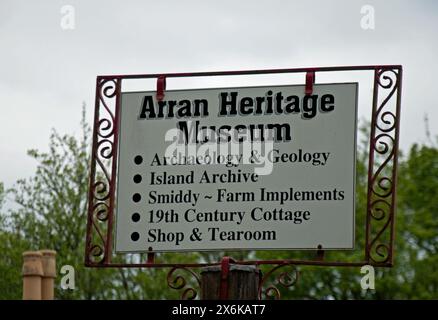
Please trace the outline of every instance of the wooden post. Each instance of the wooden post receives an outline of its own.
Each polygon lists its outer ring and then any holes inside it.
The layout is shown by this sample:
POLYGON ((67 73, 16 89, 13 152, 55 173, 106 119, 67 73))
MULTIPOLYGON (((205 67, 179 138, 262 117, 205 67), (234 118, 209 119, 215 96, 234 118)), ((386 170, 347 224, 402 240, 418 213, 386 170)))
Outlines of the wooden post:
POLYGON ((231 259, 228 257, 224 257, 220 266, 212 266, 203 268, 201 272, 201 299, 206 300, 225 300, 229 299, 234 300, 258 300, 258 293, 260 277, 260 271, 256 266, 250 265, 239 265, 230 263, 231 259))
POLYGON ((42 259, 42 253, 35 251, 28 251, 23 253, 23 266, 22 270, 23 282, 23 300, 41 300, 41 283, 43 274, 42 259))
POLYGON ((41 288, 41 296, 42 300, 54 300, 54 283, 56 275, 56 251, 50 250, 41 250, 42 256, 43 275, 42 279, 41 288))

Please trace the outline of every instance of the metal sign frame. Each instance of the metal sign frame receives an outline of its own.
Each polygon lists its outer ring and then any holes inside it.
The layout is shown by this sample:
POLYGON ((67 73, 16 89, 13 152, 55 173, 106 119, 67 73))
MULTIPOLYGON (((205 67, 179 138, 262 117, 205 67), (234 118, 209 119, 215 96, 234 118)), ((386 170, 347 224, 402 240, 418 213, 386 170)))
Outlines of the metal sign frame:
MULTIPOLYGON (((324 259, 324 250, 320 247, 314 260, 260 260, 234 261, 238 264, 263 265, 275 265, 261 281, 280 268, 288 266, 295 270, 295 265, 336 266, 355 266, 370 265, 382 267, 393 267, 394 250, 397 170, 402 79, 402 65, 374 65, 370 66, 350 66, 303 68, 232 71, 125 75, 110 75, 98 76, 96 80, 95 112, 94 119, 88 201, 88 210, 85 255, 85 266, 90 267, 116 267, 171 268, 168 275, 169 286, 177 290, 185 286, 176 285, 171 280, 177 269, 182 269, 191 273, 199 283, 199 277, 190 269, 221 264, 221 262, 209 263, 156 263, 154 253, 149 253, 147 261, 135 263, 120 263, 113 260, 113 237, 119 133, 120 102, 122 81, 130 79, 158 79, 158 94, 162 94, 166 78, 226 76, 297 73, 306 73, 306 92, 311 91, 315 73, 354 71, 374 72, 374 76, 368 169, 368 180, 364 254, 364 258, 359 261, 333 261, 324 259)), ((278 294, 277 288, 268 287, 264 293, 278 294)), ((190 288, 183 291, 183 296, 197 294, 190 288)), ((284 277, 283 273, 278 278, 281 285, 284 277)), ((174 281, 182 279, 177 277, 174 281)))

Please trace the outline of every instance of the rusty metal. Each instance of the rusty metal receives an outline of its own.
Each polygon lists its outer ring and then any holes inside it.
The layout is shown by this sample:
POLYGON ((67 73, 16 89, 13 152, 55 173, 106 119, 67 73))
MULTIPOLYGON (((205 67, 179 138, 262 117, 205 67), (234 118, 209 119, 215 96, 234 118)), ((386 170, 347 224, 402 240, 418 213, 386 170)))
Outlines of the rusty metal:
MULTIPOLYGON (((199 284, 199 278, 190 268, 198 268, 222 264, 221 262, 207 263, 159 263, 153 253, 148 253, 147 262, 137 263, 119 263, 113 262, 112 242, 114 214, 119 129, 120 95, 122 88, 122 81, 128 79, 137 79, 156 78, 159 87, 165 90, 165 81, 168 78, 225 76, 294 73, 306 73, 306 80, 313 80, 316 72, 371 71, 374 75, 374 82, 370 138, 366 219, 365 232, 364 259, 357 261, 336 261, 324 259, 324 251, 318 249, 315 260, 303 260, 285 259, 236 261, 235 264, 252 265, 273 265, 273 269, 265 274, 261 283, 266 285, 266 279, 281 267, 302 265, 351 267, 369 264, 382 267, 391 267, 393 263, 394 232, 398 149, 401 97, 402 65, 373 65, 369 66, 349 66, 256 70, 157 74, 111 75, 97 76, 96 84, 95 109, 88 200, 88 207, 85 261, 86 266, 101 268, 121 267, 134 268, 171 268, 168 275, 169 287, 176 289, 183 289, 187 283, 183 277, 177 276, 174 281, 170 281, 175 272, 181 270, 188 271, 199 284)), ((184 298, 193 298, 197 296, 196 290, 190 287, 183 290, 184 298)), ((277 296, 278 289, 268 289, 262 292, 267 296, 277 296)))
POLYGON ((121 84, 121 80, 117 79, 102 79, 98 78, 96 85, 96 106, 93 133, 91 170, 89 185, 89 198, 86 245, 86 254, 85 259, 86 265, 101 263, 107 264, 111 263, 112 235, 112 229, 114 212, 116 168, 118 133, 118 108, 121 84), (113 103, 114 107, 112 109, 110 103, 113 103))
POLYGON ((154 264, 155 262, 155 252, 152 252, 152 248, 149 248, 149 250, 147 254, 147 264, 154 264))
POLYGON ((166 90, 166 77, 164 76, 159 76, 157 80, 157 84, 156 97, 157 101, 161 101, 163 100, 165 95, 164 91, 166 90))
POLYGON ((325 257, 325 250, 323 250, 322 245, 318 245, 316 254, 316 258, 314 258, 318 261, 323 261, 325 257))
POLYGON ((374 70, 374 87, 369 156, 366 233, 365 259, 371 264, 383 264, 387 266, 393 266, 394 226, 395 210, 398 149, 400 115, 401 83, 402 71, 401 67, 397 69, 387 68, 378 68, 374 70), (391 99, 397 90, 397 97, 396 102, 391 99), (394 105, 392 109, 390 103, 394 105))
POLYGON ((402 65, 366 65, 364 66, 346 66, 324 67, 291 68, 273 69, 246 70, 234 71, 224 71, 202 72, 178 73, 143 74, 119 75, 102 75, 97 77, 101 79, 138 79, 157 78, 161 76, 168 78, 191 77, 229 76, 244 75, 272 74, 293 73, 322 72, 356 71, 374 70, 384 68, 389 69, 401 69, 402 65))
POLYGON ((220 300, 224 300, 228 299, 229 289, 228 291, 229 285, 229 280, 230 262, 234 263, 235 261, 231 258, 227 256, 224 256, 221 261, 221 278, 220 287, 219 298, 220 300))
POLYGON ((260 281, 259 287, 258 297, 261 301, 264 295, 267 298, 276 299, 280 299, 281 297, 279 286, 285 288, 289 288, 293 286, 298 282, 299 276, 299 272, 295 264, 289 263, 278 264, 278 265, 274 267, 263 276, 260 281), (274 281, 268 284, 268 281, 273 274, 283 268, 289 268, 290 270, 283 271, 276 276, 274 281))
POLYGON ((313 86, 315 82, 315 72, 311 71, 306 73, 305 91, 306 96, 307 95, 311 95, 313 92, 313 86))
POLYGON ((198 295, 198 290, 195 289, 194 286, 200 288, 201 282, 198 274, 197 274, 192 270, 186 267, 181 267, 175 266, 168 272, 167 277, 167 282, 169 287, 176 290, 182 290, 181 297, 182 300, 194 300, 198 295), (194 285, 192 285, 187 281, 185 277, 181 274, 177 275, 177 273, 183 271, 192 276, 195 281, 194 285))

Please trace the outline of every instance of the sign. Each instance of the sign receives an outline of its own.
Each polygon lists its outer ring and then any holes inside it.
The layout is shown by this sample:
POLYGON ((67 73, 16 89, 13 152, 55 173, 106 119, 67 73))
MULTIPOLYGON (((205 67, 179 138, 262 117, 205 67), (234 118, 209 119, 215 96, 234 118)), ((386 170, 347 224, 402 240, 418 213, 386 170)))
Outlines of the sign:
POLYGON ((306 95, 303 85, 285 86, 253 87, 166 91, 163 100, 157 101, 155 92, 121 92, 119 135, 119 149, 116 208, 116 236, 115 247, 117 252, 220 250, 245 249, 317 249, 319 245, 324 249, 352 249, 354 245, 355 205, 355 176, 357 83, 315 84, 311 95, 306 95))

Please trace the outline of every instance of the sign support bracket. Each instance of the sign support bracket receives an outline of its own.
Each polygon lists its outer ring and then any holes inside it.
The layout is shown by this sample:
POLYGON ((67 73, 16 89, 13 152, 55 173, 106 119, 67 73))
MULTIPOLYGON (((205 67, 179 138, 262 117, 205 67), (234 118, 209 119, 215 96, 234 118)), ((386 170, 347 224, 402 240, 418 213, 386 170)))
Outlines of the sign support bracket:
POLYGON ((306 77, 305 92, 306 95, 312 95, 313 91, 313 86, 315 83, 315 73, 314 71, 310 71, 306 73, 306 77))
POLYGON ((157 90, 156 97, 157 101, 161 101, 163 100, 165 96, 166 84, 166 78, 164 75, 160 75, 157 79, 157 90))
MULTIPOLYGON (((267 283, 266 279, 279 269, 288 268, 290 272, 297 275, 296 266, 301 265, 348 267, 358 267, 369 264, 378 267, 392 267, 394 257, 396 198, 397 164, 401 101, 402 65, 368 65, 364 66, 346 66, 278 69, 155 74, 111 75, 98 76, 96 80, 96 92, 88 202, 87 231, 85 249, 85 266, 98 268, 171 268, 167 278, 171 279, 177 270, 187 272, 199 280, 192 268, 222 265, 222 262, 184 263, 169 263, 156 261, 154 252, 147 252, 147 262, 135 263, 117 263, 112 248, 114 211, 119 134, 118 124, 120 112, 120 100, 122 80, 129 79, 157 79, 157 100, 164 100, 167 78, 188 77, 232 76, 268 74, 306 73, 305 91, 306 95, 312 95, 316 72, 335 72, 362 71, 372 73, 374 89, 371 116, 371 122, 366 211, 365 240, 361 246, 364 251, 364 257, 358 261, 337 261, 329 258, 331 253, 318 248, 316 254, 318 259, 283 259, 236 261, 239 265, 274 266, 264 275, 261 285, 267 283)), ((263 293, 268 296, 280 297, 279 291, 271 284, 263 293)), ((197 297, 194 288, 184 288, 183 296, 188 299, 197 297)), ((284 272, 277 278, 277 284, 283 285, 284 272)), ((225 261, 222 277, 226 278, 226 263, 225 261)), ((184 281, 184 286, 171 288, 180 289, 190 283, 184 281)))

